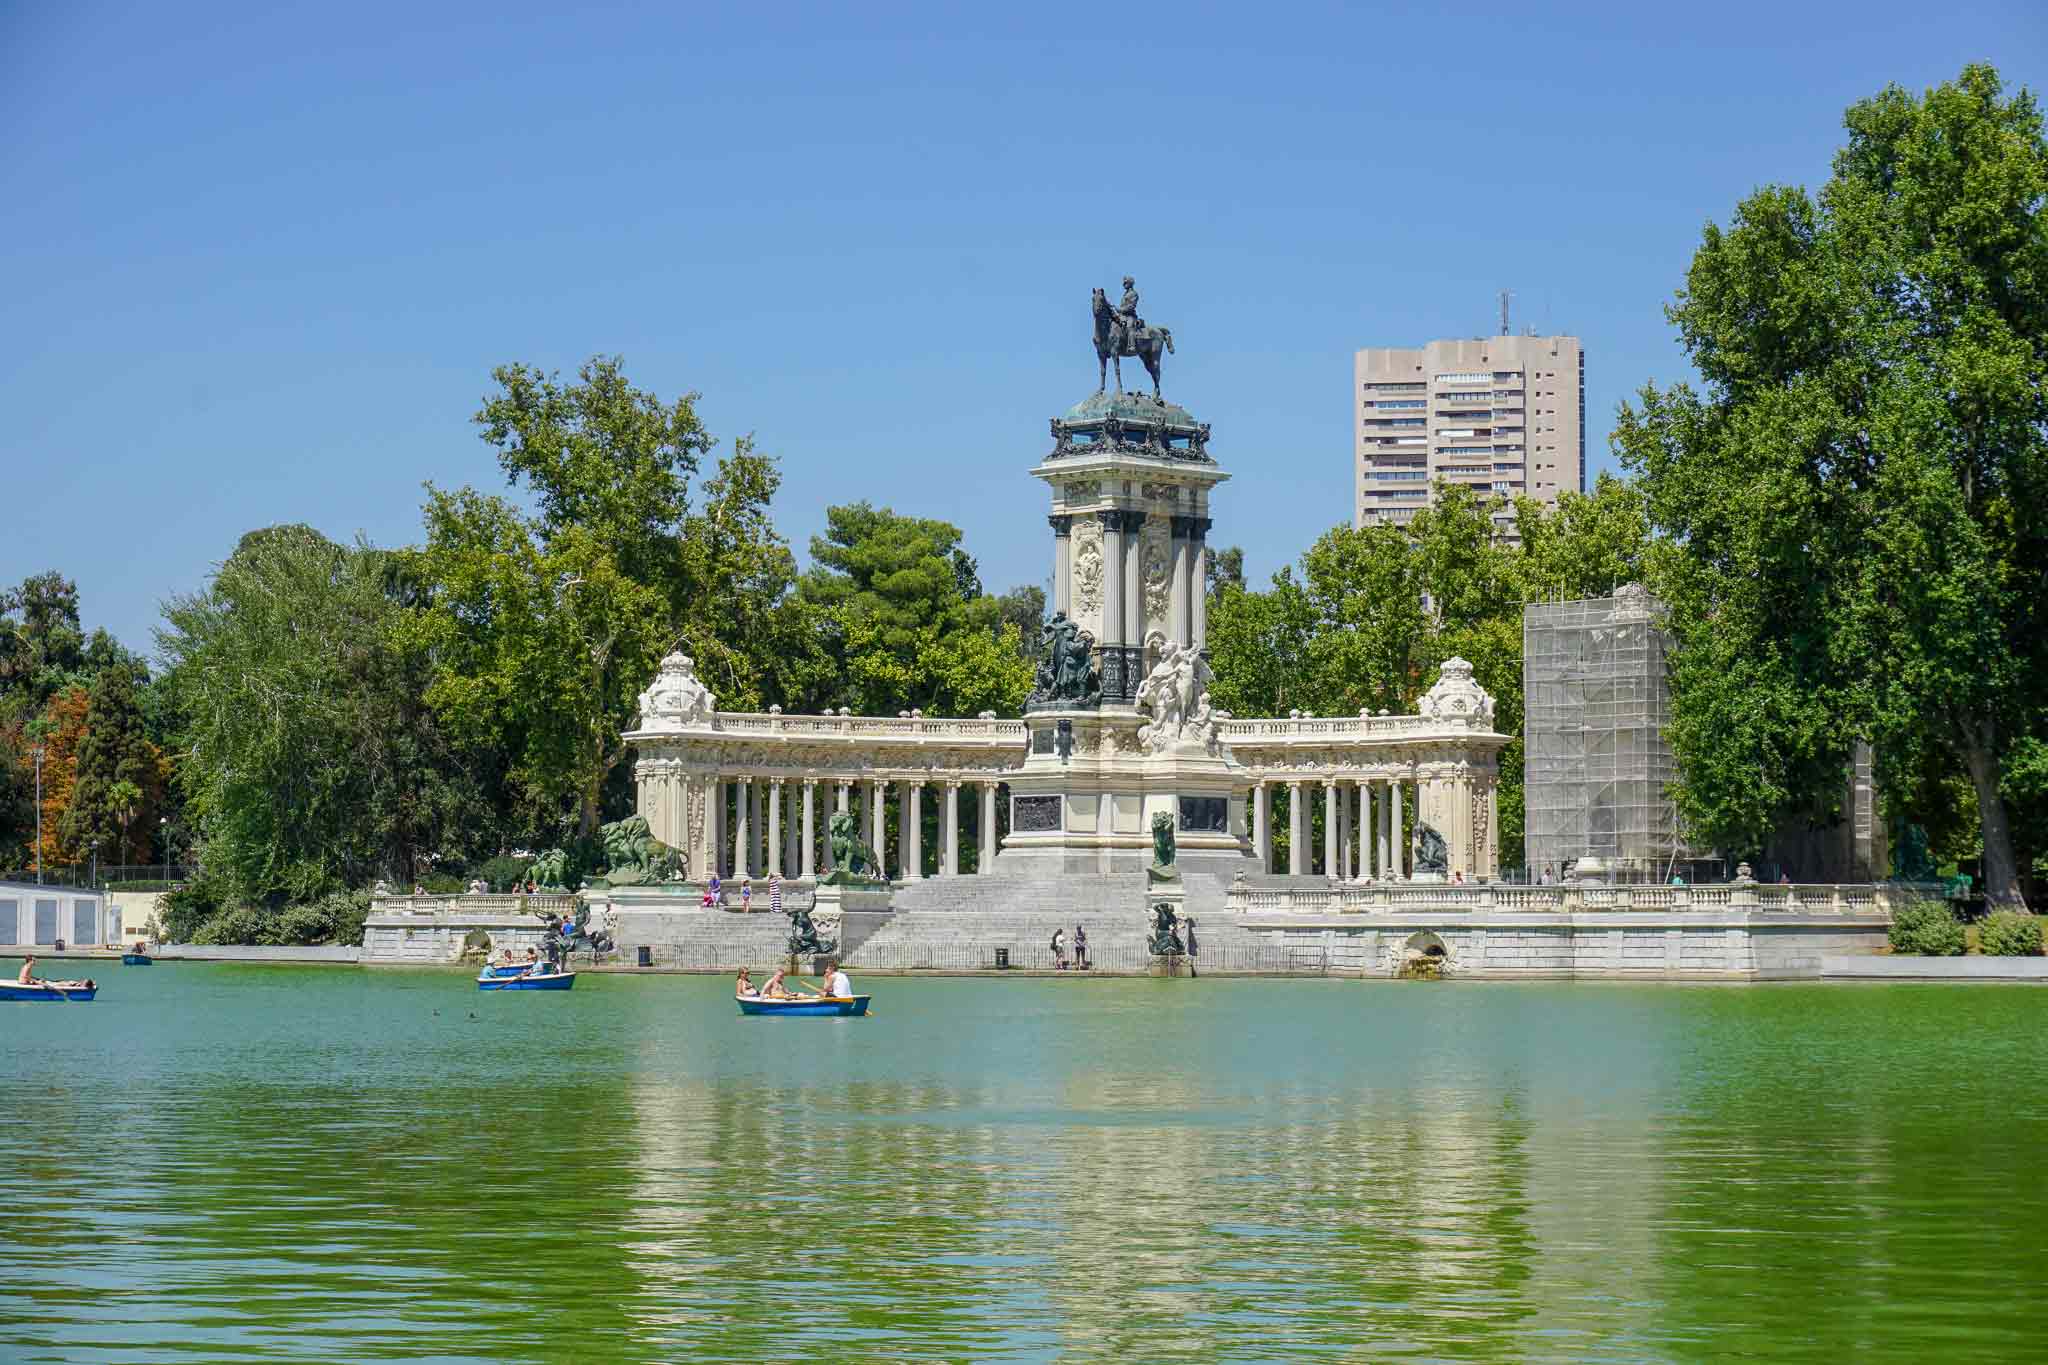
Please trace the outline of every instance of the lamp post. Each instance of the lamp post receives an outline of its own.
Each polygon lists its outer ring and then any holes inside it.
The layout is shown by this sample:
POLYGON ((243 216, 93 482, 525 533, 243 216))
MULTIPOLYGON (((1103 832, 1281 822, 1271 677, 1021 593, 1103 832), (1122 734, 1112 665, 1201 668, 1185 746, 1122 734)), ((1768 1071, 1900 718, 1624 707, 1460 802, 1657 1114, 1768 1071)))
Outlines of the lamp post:
POLYGON ((160 817, 160 845, 163 858, 163 880, 168 881, 168 840, 167 817, 160 817))
POLYGON ((41 842, 42 838, 42 814, 41 783, 42 766, 45 755, 45 746, 39 743, 32 750, 35 767, 36 843, 35 847, 36 879, 38 885, 44 882, 43 858, 41 842))

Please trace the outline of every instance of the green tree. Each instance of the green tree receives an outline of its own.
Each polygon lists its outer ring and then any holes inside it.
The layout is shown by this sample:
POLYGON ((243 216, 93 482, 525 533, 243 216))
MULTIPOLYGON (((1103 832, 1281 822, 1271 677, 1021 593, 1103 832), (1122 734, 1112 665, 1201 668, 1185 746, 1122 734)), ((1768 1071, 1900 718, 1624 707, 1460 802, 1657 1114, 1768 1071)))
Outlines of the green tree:
POLYGON ((1685 772, 1680 799, 1695 829, 1734 847, 1754 847, 1777 822, 1828 800, 1851 740, 1867 734, 1895 786, 1934 748, 1968 774, 1977 797, 1987 895, 1997 904, 2021 903, 2002 772, 2013 744, 2040 727, 2047 528, 2034 513, 2048 498, 2048 150, 2032 96, 2005 94, 1995 70, 1975 65, 1921 97, 1893 87, 1847 111, 1848 138, 1821 193, 1771 186, 1743 201, 1726 231, 1710 224, 1671 314, 1705 387, 1645 388, 1639 407, 1624 408, 1615 440, 1629 467, 1641 472, 1651 520, 1668 542, 1652 556, 1656 585, 1673 611, 1674 744, 1685 772))
POLYGON ((798 580, 797 601, 818 627, 818 638, 831 665, 819 703, 877 715, 916 708, 938 714, 1016 713, 1030 689, 1033 673, 1029 647, 1016 623, 1005 619, 1002 601, 983 593, 974 561, 960 544, 960 530, 942 521, 908 517, 863 502, 827 509, 827 533, 811 540, 812 567, 798 580))
POLYGON ((1205 556, 1204 574, 1205 578, 1205 592, 1212 603, 1225 588, 1233 587, 1241 589, 1245 586, 1244 553, 1241 547, 1231 546, 1208 551, 1205 556))
POLYGON ((148 739, 133 668, 124 664, 103 671, 91 687, 85 735, 78 754, 75 780, 63 820, 64 840, 75 847, 97 847, 103 862, 141 862, 147 853, 132 846, 126 835, 136 817, 154 808, 150 798, 162 788, 161 758, 156 746, 148 739))
POLYGON ((182 724, 177 778, 197 824, 212 894, 227 903, 305 901, 328 891, 366 886, 379 873, 410 880, 437 851, 459 852, 466 832, 482 827, 473 777, 424 704, 429 660, 406 638, 401 560, 373 548, 337 546, 306 526, 282 526, 248 534, 201 593, 171 599, 157 637, 182 724))
POLYGON ((427 607, 411 620, 412 637, 435 661, 425 697, 454 735, 469 747, 496 747, 509 756, 510 775, 541 807, 562 814, 578 837, 592 836, 601 818, 604 781, 626 752, 621 737, 670 637, 668 598, 659 589, 627 575, 594 533, 566 524, 544 543, 537 527, 505 500, 468 489, 445 492, 430 487, 425 512, 427 543, 414 560, 419 578, 431 586, 427 607))
POLYGON ((769 510, 782 478, 774 460, 756 452, 750 439, 741 438, 703 486, 703 506, 685 518, 680 533, 681 566, 685 587, 678 616, 678 638, 724 710, 761 710, 773 702, 787 706, 819 685, 827 668, 809 621, 789 600, 796 573, 793 554, 773 524, 769 510))
POLYGON ((487 399, 475 418, 511 484, 530 488, 537 504, 536 535, 545 544, 573 529, 604 546, 622 571, 639 582, 680 595, 685 589, 679 536, 689 509, 689 481, 714 443, 695 415, 696 393, 669 404, 628 384, 619 357, 596 357, 582 366, 574 385, 521 364, 503 365, 492 372, 500 391, 487 399))

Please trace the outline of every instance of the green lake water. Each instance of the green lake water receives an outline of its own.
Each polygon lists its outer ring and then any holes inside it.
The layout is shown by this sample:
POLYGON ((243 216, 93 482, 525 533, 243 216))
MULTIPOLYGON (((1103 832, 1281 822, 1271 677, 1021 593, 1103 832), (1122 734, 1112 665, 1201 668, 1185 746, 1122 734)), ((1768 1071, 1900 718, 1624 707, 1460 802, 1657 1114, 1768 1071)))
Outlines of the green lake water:
POLYGON ((459 973, 165 964, 103 969, 93 1005, 1 1005, 0 1360, 914 1359, 2006 1361, 2048 1355, 2037 1285, 2048 1255, 2048 991, 2020 987, 1413 984, 1345 981, 866 980, 878 1012, 866 1021, 740 1019, 722 979, 585 975, 571 994, 481 994, 459 973))

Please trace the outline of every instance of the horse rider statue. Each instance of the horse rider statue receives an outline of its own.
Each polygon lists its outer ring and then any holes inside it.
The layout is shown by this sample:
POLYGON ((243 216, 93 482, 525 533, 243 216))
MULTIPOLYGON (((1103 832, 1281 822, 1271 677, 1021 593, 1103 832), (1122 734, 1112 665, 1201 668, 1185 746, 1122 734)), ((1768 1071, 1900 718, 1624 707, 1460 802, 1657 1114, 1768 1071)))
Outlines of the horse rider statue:
POLYGON ((1098 393, 1107 386, 1109 364, 1115 362, 1118 392, 1122 392, 1120 359, 1124 356, 1134 356, 1142 361, 1152 381, 1156 400, 1160 395, 1160 372, 1162 357, 1175 351, 1169 328, 1147 325, 1138 313, 1139 297, 1133 276, 1123 276, 1123 294, 1120 302, 1113 310, 1100 287, 1093 290, 1094 342, 1098 358, 1098 393))
POLYGON ((1123 294, 1116 311, 1119 327, 1119 352, 1123 354, 1134 354, 1138 339, 1143 335, 1144 321, 1138 314, 1139 298, 1133 277, 1126 275, 1122 280, 1123 294))

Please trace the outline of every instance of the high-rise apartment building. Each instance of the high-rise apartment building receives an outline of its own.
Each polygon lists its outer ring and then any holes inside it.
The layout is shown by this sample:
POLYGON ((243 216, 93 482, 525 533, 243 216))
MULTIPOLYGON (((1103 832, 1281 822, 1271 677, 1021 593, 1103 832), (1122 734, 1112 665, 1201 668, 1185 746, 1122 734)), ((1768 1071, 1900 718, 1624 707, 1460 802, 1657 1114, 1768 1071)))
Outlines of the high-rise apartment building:
MULTIPOLYGON (((1355 525, 1407 522, 1428 503, 1439 480, 1513 498, 1527 493, 1553 503, 1562 489, 1584 490, 1584 355, 1578 338, 1501 335, 1468 340, 1436 341, 1418 349, 1366 348, 1355 354, 1355 525)), ((1510 512, 1495 516, 1504 533, 1513 533, 1510 512)))

